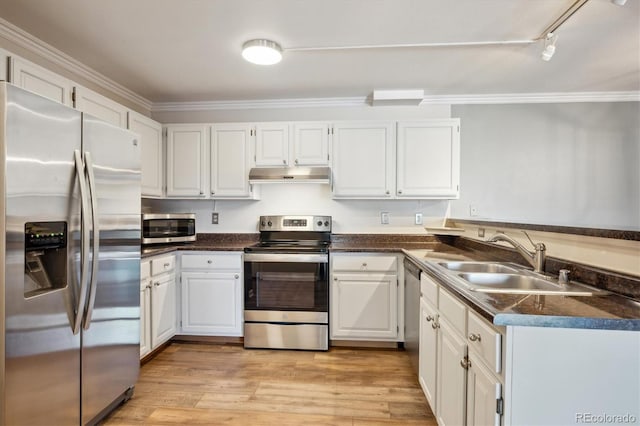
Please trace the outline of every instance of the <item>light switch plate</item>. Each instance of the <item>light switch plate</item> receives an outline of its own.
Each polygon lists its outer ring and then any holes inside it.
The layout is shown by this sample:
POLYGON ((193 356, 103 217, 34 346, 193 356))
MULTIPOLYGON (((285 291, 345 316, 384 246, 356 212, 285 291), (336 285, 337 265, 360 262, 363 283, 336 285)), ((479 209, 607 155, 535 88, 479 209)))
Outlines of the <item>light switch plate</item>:
POLYGON ((211 223, 214 224, 218 224, 219 222, 219 213, 215 212, 213 212, 212 215, 212 219, 211 223))
POLYGON ((423 223, 423 217, 422 213, 415 213, 415 225, 422 225, 423 223))

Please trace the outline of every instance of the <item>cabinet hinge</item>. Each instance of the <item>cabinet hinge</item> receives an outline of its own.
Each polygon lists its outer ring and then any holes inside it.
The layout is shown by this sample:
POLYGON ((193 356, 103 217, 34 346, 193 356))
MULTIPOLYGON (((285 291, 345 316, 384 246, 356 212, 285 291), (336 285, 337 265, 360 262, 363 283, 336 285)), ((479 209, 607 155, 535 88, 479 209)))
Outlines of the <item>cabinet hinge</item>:
POLYGON ((397 326, 397 333, 399 333, 399 326, 397 326))
POLYGON ((181 284, 182 282, 182 276, 180 276, 179 281, 181 284))
POLYGON ((331 133, 333 136, 334 132, 334 130, 332 127, 331 129, 331 133))
POLYGON ((458 124, 457 129, 458 134, 460 131, 460 127, 458 124))
POLYGON ((501 397, 497 399, 496 400, 496 414, 500 415, 501 417, 503 414, 503 398, 501 397))
POLYGON ((74 87, 71 93, 71 99, 74 104, 74 107, 77 107, 77 105, 75 105, 76 99, 76 88, 74 87))

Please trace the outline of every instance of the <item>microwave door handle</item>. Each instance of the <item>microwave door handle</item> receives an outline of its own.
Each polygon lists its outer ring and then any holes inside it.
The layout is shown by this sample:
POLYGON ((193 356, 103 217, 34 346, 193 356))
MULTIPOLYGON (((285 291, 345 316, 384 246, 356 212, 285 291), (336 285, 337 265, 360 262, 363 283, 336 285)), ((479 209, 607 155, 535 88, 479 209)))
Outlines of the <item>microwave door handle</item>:
POLYGON ((78 180, 80 191, 81 221, 81 242, 80 265, 81 269, 79 287, 79 292, 72 329, 74 335, 78 334, 80 330, 87 294, 88 276, 89 236, 90 229, 89 222, 89 215, 87 209, 86 196, 87 190, 84 175, 85 166, 82 160, 81 155, 79 150, 75 150, 74 154, 76 174, 78 180))
POLYGON ((97 288, 97 276, 99 261, 99 250, 100 234, 98 214, 97 198, 94 171, 90 153, 85 151, 85 161, 88 179, 91 204, 91 214, 93 233, 92 258, 89 299, 87 310, 84 320, 83 327, 85 330, 89 329, 92 317, 94 307, 97 288))

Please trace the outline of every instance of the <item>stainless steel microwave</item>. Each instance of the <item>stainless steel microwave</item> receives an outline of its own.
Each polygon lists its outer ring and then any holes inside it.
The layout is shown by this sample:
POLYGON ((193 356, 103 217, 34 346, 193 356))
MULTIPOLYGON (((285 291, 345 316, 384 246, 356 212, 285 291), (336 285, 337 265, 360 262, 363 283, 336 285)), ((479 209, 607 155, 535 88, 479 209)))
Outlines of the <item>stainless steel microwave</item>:
POLYGON ((142 214, 142 244, 155 244, 196 241, 195 218, 195 214, 189 213, 171 213, 167 214, 142 214))

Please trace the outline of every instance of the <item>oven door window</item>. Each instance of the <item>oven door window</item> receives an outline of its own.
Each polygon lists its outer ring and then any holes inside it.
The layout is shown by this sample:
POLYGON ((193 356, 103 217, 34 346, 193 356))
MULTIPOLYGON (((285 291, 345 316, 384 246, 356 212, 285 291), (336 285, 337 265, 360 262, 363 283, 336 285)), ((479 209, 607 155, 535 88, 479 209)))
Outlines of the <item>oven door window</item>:
POLYGON ((328 308, 328 263, 309 263, 245 262, 245 309, 270 310, 318 311, 326 312, 328 308))

